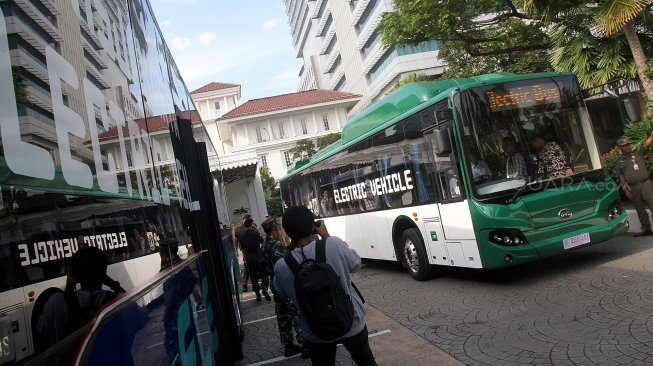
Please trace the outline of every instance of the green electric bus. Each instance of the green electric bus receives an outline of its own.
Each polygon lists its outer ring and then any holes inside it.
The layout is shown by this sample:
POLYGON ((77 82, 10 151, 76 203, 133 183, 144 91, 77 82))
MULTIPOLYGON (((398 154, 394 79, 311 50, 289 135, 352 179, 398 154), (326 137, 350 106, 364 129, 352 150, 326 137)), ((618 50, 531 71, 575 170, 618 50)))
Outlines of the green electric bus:
POLYGON ((475 77, 408 84, 373 104, 345 124, 340 140, 306 160, 295 163, 280 182, 284 206, 306 205, 320 218, 325 220, 331 234, 341 237, 364 258, 401 261, 415 279, 424 280, 430 277, 434 265, 494 269, 525 263, 609 239, 629 229, 626 214, 620 207, 618 187, 602 170, 594 134, 576 76, 570 73, 545 73, 521 75, 494 73, 475 77))

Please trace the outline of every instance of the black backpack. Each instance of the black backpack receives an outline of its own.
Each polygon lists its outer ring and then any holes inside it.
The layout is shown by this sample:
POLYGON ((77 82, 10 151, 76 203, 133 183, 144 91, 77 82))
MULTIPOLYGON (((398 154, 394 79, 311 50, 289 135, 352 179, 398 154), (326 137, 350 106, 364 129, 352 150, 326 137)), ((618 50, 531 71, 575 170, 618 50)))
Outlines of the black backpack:
POLYGON ((330 265, 326 263, 325 240, 319 240, 316 244, 316 260, 305 259, 300 265, 290 252, 284 259, 289 267, 295 275, 294 286, 299 306, 311 330, 320 338, 327 341, 335 340, 345 335, 352 327, 354 316, 354 309, 351 297, 343 288, 340 278, 330 265))

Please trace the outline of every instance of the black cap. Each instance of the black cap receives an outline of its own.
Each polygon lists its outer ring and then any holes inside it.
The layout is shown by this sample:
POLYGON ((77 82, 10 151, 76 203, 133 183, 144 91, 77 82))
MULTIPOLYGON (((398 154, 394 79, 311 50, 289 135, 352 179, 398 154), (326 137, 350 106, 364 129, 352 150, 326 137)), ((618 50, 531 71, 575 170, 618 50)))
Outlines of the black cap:
POLYGON ((243 217, 243 219, 247 219, 251 218, 251 215, 249 214, 245 214, 243 217))

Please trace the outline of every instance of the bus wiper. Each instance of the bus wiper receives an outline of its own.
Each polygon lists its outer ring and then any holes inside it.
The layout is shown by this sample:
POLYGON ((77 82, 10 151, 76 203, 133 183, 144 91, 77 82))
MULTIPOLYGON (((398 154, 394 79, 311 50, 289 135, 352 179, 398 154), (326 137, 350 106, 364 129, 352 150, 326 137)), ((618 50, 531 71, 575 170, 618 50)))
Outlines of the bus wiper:
POLYGON ((520 195, 526 187, 530 182, 527 179, 526 181, 522 186, 518 188, 511 198, 506 201, 507 204, 511 204, 515 202, 516 200, 520 195))

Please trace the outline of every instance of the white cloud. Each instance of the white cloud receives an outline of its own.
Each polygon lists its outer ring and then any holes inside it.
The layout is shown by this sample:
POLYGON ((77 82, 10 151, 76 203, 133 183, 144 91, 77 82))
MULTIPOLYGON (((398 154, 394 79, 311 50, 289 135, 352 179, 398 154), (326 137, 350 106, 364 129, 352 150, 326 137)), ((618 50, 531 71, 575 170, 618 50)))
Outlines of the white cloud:
POLYGON ((201 34, 198 38, 199 42, 202 46, 207 47, 211 46, 216 37, 215 33, 210 32, 206 32, 201 34))
POLYGON ((270 19, 272 20, 265 21, 262 26, 262 29, 265 31, 269 31, 281 23, 281 20, 279 19, 270 19))
POLYGON ((189 39, 184 37, 176 36, 177 37, 173 37, 170 41, 171 48, 181 50, 185 50, 191 47, 192 43, 193 42, 189 39))
POLYGON ((162 28, 167 27, 171 25, 171 21, 166 19, 167 20, 164 20, 160 22, 159 23, 159 24, 162 28))

